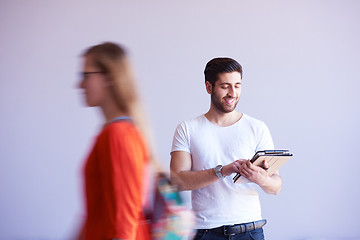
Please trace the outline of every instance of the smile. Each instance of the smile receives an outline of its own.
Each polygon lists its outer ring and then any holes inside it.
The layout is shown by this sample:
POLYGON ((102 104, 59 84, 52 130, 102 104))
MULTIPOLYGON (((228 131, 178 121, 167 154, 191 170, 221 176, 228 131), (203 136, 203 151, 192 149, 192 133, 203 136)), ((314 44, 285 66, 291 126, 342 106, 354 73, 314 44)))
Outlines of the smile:
POLYGON ((234 98, 227 98, 225 99, 224 99, 226 103, 230 105, 234 103, 236 99, 234 98))

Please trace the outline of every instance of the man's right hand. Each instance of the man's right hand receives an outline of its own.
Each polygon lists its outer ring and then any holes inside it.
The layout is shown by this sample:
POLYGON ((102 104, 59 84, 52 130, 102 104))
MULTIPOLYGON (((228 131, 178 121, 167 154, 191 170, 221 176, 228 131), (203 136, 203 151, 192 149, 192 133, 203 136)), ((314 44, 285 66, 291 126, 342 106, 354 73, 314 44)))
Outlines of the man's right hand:
POLYGON ((246 162, 248 160, 246 159, 239 159, 227 165, 223 166, 222 171, 221 171, 223 176, 229 176, 234 173, 239 173, 241 168, 242 163, 246 162))

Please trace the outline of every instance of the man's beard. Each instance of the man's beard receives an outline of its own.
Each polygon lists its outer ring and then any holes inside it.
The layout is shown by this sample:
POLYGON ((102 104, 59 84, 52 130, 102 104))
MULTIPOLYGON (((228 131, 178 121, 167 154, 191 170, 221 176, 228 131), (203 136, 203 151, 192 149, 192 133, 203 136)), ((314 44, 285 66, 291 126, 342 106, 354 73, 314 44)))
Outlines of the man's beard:
POLYGON ((228 105, 224 102, 221 102, 221 99, 223 99, 219 97, 214 93, 211 94, 211 99, 214 106, 217 110, 223 113, 229 113, 235 110, 236 107, 238 102, 238 99, 234 101, 236 101, 234 105, 230 107, 231 106, 226 106, 228 105))

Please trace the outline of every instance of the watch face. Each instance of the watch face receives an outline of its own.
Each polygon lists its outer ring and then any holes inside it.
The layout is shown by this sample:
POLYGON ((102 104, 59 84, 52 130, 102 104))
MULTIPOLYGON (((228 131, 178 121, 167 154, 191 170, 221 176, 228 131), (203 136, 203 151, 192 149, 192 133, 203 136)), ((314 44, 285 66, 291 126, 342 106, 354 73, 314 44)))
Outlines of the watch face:
POLYGON ((215 173, 219 179, 223 179, 224 178, 222 174, 221 175, 221 170, 223 166, 221 165, 217 165, 214 170, 215 172, 215 173))

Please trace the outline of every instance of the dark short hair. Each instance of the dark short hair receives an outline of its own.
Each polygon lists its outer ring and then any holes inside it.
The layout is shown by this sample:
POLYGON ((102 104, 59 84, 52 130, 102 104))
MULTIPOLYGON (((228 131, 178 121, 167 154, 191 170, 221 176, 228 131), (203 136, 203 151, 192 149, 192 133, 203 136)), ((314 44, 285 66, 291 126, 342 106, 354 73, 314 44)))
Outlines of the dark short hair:
POLYGON ((218 74, 220 73, 224 73, 239 72, 242 78, 243 73, 242 70, 242 66, 235 60, 230 58, 224 57, 219 57, 211 60, 207 63, 204 72, 205 78, 205 82, 208 81, 213 85, 211 86, 215 86, 215 83, 218 79, 218 74))

